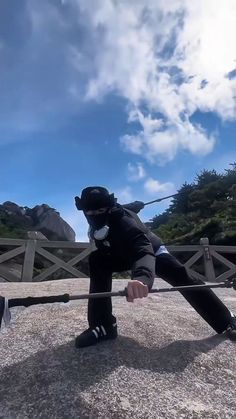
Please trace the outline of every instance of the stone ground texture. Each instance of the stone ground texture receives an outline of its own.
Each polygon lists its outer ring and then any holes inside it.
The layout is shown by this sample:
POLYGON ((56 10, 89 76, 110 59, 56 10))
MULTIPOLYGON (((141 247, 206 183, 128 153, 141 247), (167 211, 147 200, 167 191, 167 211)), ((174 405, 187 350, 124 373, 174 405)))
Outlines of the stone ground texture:
MULTIPOLYGON (((74 337, 87 327, 86 316, 87 300, 71 302, 67 304, 59 303, 12 309, 13 319, 11 328, 3 328, 0 334, 0 419, 92 418, 151 418, 182 418, 195 419, 199 418, 220 419, 236 418, 236 344, 215 333, 196 313, 178 292, 167 294, 152 294, 148 298, 127 303, 125 298, 113 298, 114 312, 117 317, 119 329, 119 339, 79 350, 74 347, 74 337)), ((88 292, 88 279, 69 279, 41 283, 0 283, 0 294, 9 297, 53 295, 67 292, 74 294, 88 292)), ((231 310, 236 311, 236 292, 231 289, 220 289, 215 291, 231 310)), ((128 282, 124 280, 114 280, 112 290, 123 289, 128 282)), ((167 287, 165 282, 157 280, 154 286, 167 287)))

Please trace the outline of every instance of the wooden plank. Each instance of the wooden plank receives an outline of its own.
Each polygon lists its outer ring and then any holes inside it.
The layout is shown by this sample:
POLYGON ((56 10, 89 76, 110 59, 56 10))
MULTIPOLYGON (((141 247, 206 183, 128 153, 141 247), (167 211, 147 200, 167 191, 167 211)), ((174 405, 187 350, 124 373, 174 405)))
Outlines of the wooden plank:
POLYGON ((215 251, 213 249, 211 252, 214 257, 221 262, 221 263, 229 268, 233 269, 235 268, 236 270, 236 265, 215 251))
POLYGON ((4 238, 0 238, 0 246, 10 245, 15 246, 20 246, 25 244, 25 240, 21 239, 16 239, 4 238))
POLYGON ((73 258, 69 261, 67 263, 72 266, 73 266, 90 254, 90 249, 88 249, 90 248, 86 249, 78 255, 73 258))
POLYGON ((172 245, 170 246, 166 246, 167 249, 171 252, 188 252, 188 251, 192 252, 196 252, 202 249, 202 246, 200 245, 190 245, 188 246, 184 245, 178 246, 172 245))
POLYGON ((72 275, 76 277, 78 276, 80 272, 76 269, 72 267, 62 260, 46 251, 45 249, 37 249, 37 253, 38 253, 44 257, 52 262, 59 267, 71 273, 72 273, 72 275))
POLYGON ((216 278, 217 282, 219 282, 224 281, 233 276, 236 272, 236 267, 233 269, 231 269, 227 271, 220 275, 216 278))
POLYGON ((50 267, 45 270, 36 276, 32 278, 32 282, 39 282, 45 280, 47 278, 59 269, 58 266, 54 265, 50 267))
POLYGON ((204 267, 205 275, 208 281, 213 282, 216 280, 215 271, 212 258, 210 247, 209 245, 204 245, 204 243, 202 247, 203 249, 203 253, 204 267))
POLYGON ((34 262, 35 258, 36 240, 28 240, 26 244, 25 256, 24 261, 22 275, 22 281, 24 282, 28 282, 32 281, 33 275, 34 262))
POLYGON ((195 271, 190 268, 188 268, 188 271, 190 274, 191 275, 195 278, 203 281, 204 282, 208 281, 207 280, 207 278, 201 274, 195 271))
POLYGON ((184 265, 186 268, 190 268, 199 258, 203 256, 203 254, 202 249, 200 250, 187 261, 184 265))
POLYGON ((215 252, 224 253, 236 253, 236 246, 220 246, 210 245, 211 249, 217 251, 215 252))
POLYGON ((37 247, 48 248, 59 248, 84 249, 88 248, 90 245, 90 243, 84 242, 75 242, 57 241, 48 241, 48 242, 44 240, 37 240, 37 247))
POLYGON ((24 252, 25 252, 25 244, 23 244, 23 245, 12 250, 6 252, 1 255, 0 256, 0 263, 2 263, 13 258, 18 255, 24 252))

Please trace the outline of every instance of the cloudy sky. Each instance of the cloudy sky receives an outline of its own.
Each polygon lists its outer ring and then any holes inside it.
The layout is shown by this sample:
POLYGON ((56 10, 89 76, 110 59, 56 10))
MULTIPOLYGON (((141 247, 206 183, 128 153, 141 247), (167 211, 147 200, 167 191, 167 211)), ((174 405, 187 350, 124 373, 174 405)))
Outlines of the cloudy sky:
MULTIPOLYGON (((25 207, 45 203, 57 209, 76 231, 78 241, 86 240, 87 226, 82 216, 74 207, 74 196, 80 194, 82 188, 91 185, 104 185, 115 193, 121 203, 129 202, 135 199, 147 201, 173 193, 186 181, 190 183, 203 168, 221 171, 236 159, 236 0, 1 0, 0 5, 0 186, 0 203, 9 200, 25 207)), ((147 220, 162 211, 170 202, 153 205, 142 211, 141 218, 147 220)))

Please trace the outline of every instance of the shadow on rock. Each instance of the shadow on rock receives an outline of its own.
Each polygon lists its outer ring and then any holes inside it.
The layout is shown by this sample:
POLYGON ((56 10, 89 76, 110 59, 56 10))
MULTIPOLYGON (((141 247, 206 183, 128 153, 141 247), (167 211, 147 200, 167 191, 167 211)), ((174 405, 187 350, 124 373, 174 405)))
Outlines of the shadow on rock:
POLYGON ((209 352, 224 340, 222 336, 216 335, 200 340, 183 340, 173 342, 161 348, 147 348, 132 339, 121 335, 116 341, 106 342, 96 346, 79 350, 74 347, 74 340, 62 346, 39 352, 18 363, 0 370, 1 385, 0 390, 0 411, 5 413, 3 417, 22 417, 41 418, 50 417, 54 418, 79 417, 87 418, 98 417, 98 412, 93 412, 94 406, 85 402, 81 393, 110 374, 119 367, 124 366, 135 369, 157 372, 161 374, 180 372, 184 370, 188 364, 193 362, 198 355, 209 352))
POLYGON ((225 337, 217 334, 200 340, 180 340, 174 341, 167 345, 157 349, 155 348, 150 349, 142 346, 130 338, 122 337, 121 336, 115 344, 117 348, 119 344, 119 356, 122 360, 124 365, 132 368, 148 370, 160 373, 178 373, 183 371, 189 364, 193 363, 195 358, 199 356, 200 354, 209 352, 225 340, 225 337))

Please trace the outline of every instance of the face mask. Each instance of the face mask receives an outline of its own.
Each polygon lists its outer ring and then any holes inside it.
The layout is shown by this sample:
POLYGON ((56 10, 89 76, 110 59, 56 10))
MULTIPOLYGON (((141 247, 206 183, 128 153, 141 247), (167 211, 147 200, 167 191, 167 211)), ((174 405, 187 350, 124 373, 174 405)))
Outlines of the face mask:
POLYGON ((86 215, 87 220, 89 224, 93 229, 93 230, 97 230, 101 228, 106 224, 107 218, 107 214, 102 214, 100 215, 86 215))
POLYGON ((93 237, 97 240, 102 240, 107 237, 109 229, 109 227, 105 224, 107 224, 109 208, 102 208, 97 210, 91 211, 85 211, 84 213, 91 228, 91 230, 93 237))

